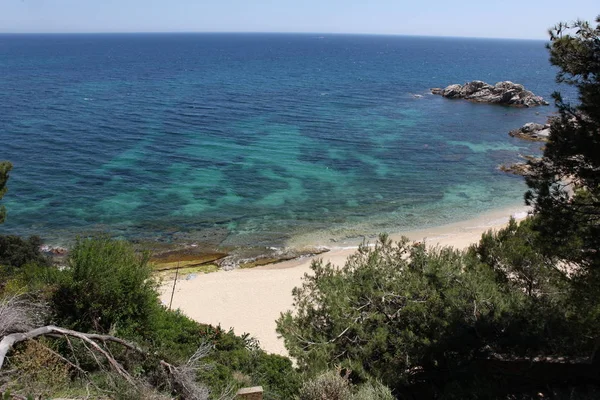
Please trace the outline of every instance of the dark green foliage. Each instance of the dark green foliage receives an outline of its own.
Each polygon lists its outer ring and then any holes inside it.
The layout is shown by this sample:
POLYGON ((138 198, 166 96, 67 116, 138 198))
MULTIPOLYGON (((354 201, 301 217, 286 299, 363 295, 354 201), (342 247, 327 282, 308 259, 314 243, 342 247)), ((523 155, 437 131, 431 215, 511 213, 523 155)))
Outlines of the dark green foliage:
POLYGON ((294 289, 295 312, 283 314, 277 323, 290 354, 297 359, 301 370, 310 376, 338 365, 353 371, 353 382, 377 378, 400 395, 409 394, 418 398, 437 396, 443 398, 506 398, 510 395, 524 396, 551 389, 549 384, 542 384, 545 369, 551 371, 553 366, 541 365, 536 367, 536 381, 521 380, 516 387, 514 377, 498 374, 500 368, 518 368, 518 362, 498 367, 493 360, 504 359, 529 360, 540 357, 589 357, 599 326, 599 314, 585 313, 574 303, 569 275, 538 249, 539 233, 533 230, 531 219, 519 224, 512 220, 504 230, 484 234, 480 243, 465 253, 450 249, 426 249, 421 245, 411 245, 406 240, 394 245, 384 235, 374 247, 363 247, 341 268, 319 262, 312 263, 314 275, 306 276, 302 287, 294 289))
POLYGON ((600 269, 600 183, 600 20, 596 28, 585 22, 579 21, 572 24, 560 24, 551 31, 550 61, 561 69, 556 80, 576 87, 579 95, 579 104, 572 104, 564 100, 558 92, 553 95, 560 116, 551 123, 551 133, 541 162, 532 164, 533 175, 526 180, 530 188, 525 199, 534 206, 537 216, 536 227, 544 236, 545 251, 575 263, 585 269, 600 269))
POLYGON ((267 400, 281 400, 294 398, 298 391, 301 383, 301 378, 298 372, 293 368, 291 360, 289 358, 273 354, 268 354, 261 350, 257 354, 255 361, 255 366, 252 370, 252 376, 254 381, 261 384, 269 392, 263 397, 267 400))
POLYGON ((217 327, 205 326, 202 330, 202 337, 214 344, 214 351, 205 359, 210 367, 199 372, 199 377, 202 382, 206 382, 217 394, 233 383, 238 388, 245 386, 263 386, 266 400, 291 399, 298 391, 301 383, 299 374, 293 369, 291 361, 287 358, 277 355, 266 353, 258 347, 256 342, 247 335, 237 336, 231 331, 225 331, 217 327))
POLYGON ((584 315, 579 312, 572 301, 573 287, 573 280, 568 272, 569 267, 556 257, 548 255, 543 249, 544 237, 535 229, 537 216, 518 223, 512 219, 504 229, 483 234, 480 242, 469 249, 469 253, 477 258, 495 272, 498 285, 511 292, 527 294, 526 298, 522 298, 511 311, 510 318, 504 323, 505 338, 497 343, 498 349, 505 353, 524 356, 547 355, 573 355, 584 356, 589 355, 589 347, 593 337, 587 334, 592 325, 587 326, 580 320, 584 315))
MULTIPOLYGON (((7 191, 6 184, 9 178, 9 173, 12 168, 12 164, 7 161, 2 161, 0 164, 0 201, 7 191)), ((0 224, 4 222, 6 215, 6 211, 4 206, 0 206, 0 224)))
POLYGON ((156 286, 151 275, 152 271, 148 263, 148 257, 136 253, 131 245, 125 242, 112 240, 104 237, 89 239, 79 239, 69 254, 68 267, 52 301, 54 310, 59 323, 77 330, 106 333, 114 329, 127 336, 146 335, 151 325, 151 321, 159 306, 156 286))
POLYGON ((0 265, 19 268, 27 264, 33 263, 46 266, 50 265, 50 260, 40 251, 40 247, 43 243, 40 237, 36 236, 32 236, 27 239, 24 239, 18 236, 8 235, 2 235, 0 238, 0 265))
POLYGON ((42 243, 41 239, 37 236, 33 236, 28 239, 10 235, 0 237, 0 293, 8 291, 7 295, 16 294, 25 290, 29 292, 47 292, 48 286, 53 284, 60 273, 57 269, 51 267, 51 260, 40 251, 40 247, 42 243))
POLYGON ((211 326, 202 325, 190 319, 179 312, 166 310, 162 308, 156 313, 152 322, 152 330, 145 335, 146 338, 159 353, 164 354, 169 362, 176 363, 185 362, 205 341, 206 336, 204 334, 211 326))
POLYGON ((525 295, 506 291, 496 283, 494 271, 460 252, 448 248, 427 250, 422 246, 413 246, 406 240, 395 245, 383 235, 374 248, 362 246, 341 269, 317 261, 311 265, 315 275, 306 275, 302 287, 294 289, 295 313, 285 313, 278 321, 278 332, 284 337, 287 348, 303 370, 312 374, 340 365, 353 371, 355 381, 373 377, 398 390, 415 383, 419 376, 457 370, 476 357, 486 356, 491 350, 490 345, 500 340, 497 336, 508 314, 525 295))
POLYGON ((567 298, 563 310, 577 335, 571 338, 565 338, 565 343, 570 339, 579 344, 577 348, 587 348, 588 354, 596 353, 600 340, 600 246, 600 17, 596 27, 582 21, 569 24, 561 23, 551 30, 550 61, 560 69, 556 81, 576 87, 579 103, 565 101, 559 93, 553 94, 560 115, 551 123, 551 133, 541 162, 531 164, 533 173, 527 180, 530 189, 526 196, 527 203, 533 205, 536 217, 532 227, 540 233, 539 248, 546 255, 560 259, 561 265, 569 270, 569 281, 564 293, 567 298))
POLYGON ((542 297, 550 294, 554 294, 562 288, 558 287, 567 280, 566 274, 556 267, 557 260, 543 254, 540 250, 540 233, 532 229, 534 218, 528 218, 519 224, 512 217, 507 227, 496 232, 489 231, 482 235, 480 242, 476 245, 471 246, 470 253, 479 257, 480 261, 492 268, 496 272, 498 281, 510 284, 512 288, 525 292, 529 297, 542 297))

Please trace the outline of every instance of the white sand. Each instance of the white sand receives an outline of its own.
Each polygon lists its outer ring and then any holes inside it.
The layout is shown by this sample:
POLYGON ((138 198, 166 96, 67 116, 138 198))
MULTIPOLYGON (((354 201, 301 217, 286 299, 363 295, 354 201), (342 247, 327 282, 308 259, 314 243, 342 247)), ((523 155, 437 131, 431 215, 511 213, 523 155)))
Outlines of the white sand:
MULTIPOLYGON (((278 338, 275 329, 275 321, 281 313, 292 308, 292 289, 300 285, 303 275, 310 271, 311 260, 318 257, 337 265, 343 265, 347 257, 354 252, 356 248, 333 248, 330 252, 314 257, 288 261, 252 269, 236 270, 228 272, 222 271, 201 275, 188 281, 184 275, 177 283, 172 306, 197 321, 215 325, 220 324, 223 329, 233 328, 237 334, 249 333, 260 341, 261 347, 268 352, 285 355, 286 351, 282 339, 278 338)), ((511 215, 518 219, 525 218, 528 209, 520 207, 491 212, 473 219, 435 228, 404 232, 390 237, 397 238, 404 235, 415 241, 423 241, 431 245, 452 246, 458 248, 465 248, 479 240, 482 233, 490 229, 499 229, 505 225, 511 215)), ((161 299, 166 305, 170 299, 173 281, 163 283, 161 290, 161 299)))

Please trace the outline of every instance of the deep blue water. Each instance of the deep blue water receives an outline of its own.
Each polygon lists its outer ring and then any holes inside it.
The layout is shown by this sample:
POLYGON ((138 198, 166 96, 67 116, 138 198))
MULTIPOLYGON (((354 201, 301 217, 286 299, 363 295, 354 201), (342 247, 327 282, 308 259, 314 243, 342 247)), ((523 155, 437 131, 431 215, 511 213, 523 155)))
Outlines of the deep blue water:
POLYGON ((507 131, 530 121, 544 121, 553 107, 518 109, 448 100, 428 94, 428 88, 480 79, 491 83, 510 79, 549 99, 556 86, 544 42, 379 36, 247 34, 134 34, 130 35, 0 35, 0 159, 12 160, 14 167, 4 201, 9 213, 0 233, 40 234, 54 242, 95 230, 135 239, 199 241, 226 245, 279 244, 296 235, 314 232, 333 238, 443 224, 492 209, 521 203, 525 186, 521 179, 498 172, 497 165, 536 150, 539 146, 508 137, 507 131))

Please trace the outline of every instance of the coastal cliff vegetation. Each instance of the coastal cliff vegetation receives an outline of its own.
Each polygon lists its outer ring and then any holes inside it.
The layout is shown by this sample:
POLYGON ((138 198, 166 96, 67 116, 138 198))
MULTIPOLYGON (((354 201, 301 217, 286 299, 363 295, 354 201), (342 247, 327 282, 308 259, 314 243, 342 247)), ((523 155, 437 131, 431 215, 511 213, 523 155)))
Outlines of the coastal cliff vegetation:
MULTIPOLYGON (((318 261, 312 263, 312 272, 294 292, 294 310, 282 314, 276 325, 295 364, 289 358, 265 353, 255 339, 194 321, 160 303, 148 255, 136 251, 129 243, 105 237, 80 238, 59 268, 40 251, 41 239, 0 236, 0 390, 4 398, 24 398, 231 399, 239 387, 262 385, 267 399, 465 399, 599 398, 600 390, 600 17, 596 28, 585 22, 558 25, 551 32, 550 61, 560 69, 557 81, 574 86, 579 94, 579 104, 565 101, 558 92, 553 96, 560 116, 553 118, 542 159, 529 161, 527 203, 533 206, 533 215, 519 224, 513 220, 502 231, 485 233, 479 242, 464 251, 448 248, 430 248, 404 239, 396 244, 383 234, 373 246, 364 245, 340 267, 318 261)), ((11 163, 0 163, 0 200, 5 194, 11 163)), ((0 208, 0 223, 7 213, 0 208)))

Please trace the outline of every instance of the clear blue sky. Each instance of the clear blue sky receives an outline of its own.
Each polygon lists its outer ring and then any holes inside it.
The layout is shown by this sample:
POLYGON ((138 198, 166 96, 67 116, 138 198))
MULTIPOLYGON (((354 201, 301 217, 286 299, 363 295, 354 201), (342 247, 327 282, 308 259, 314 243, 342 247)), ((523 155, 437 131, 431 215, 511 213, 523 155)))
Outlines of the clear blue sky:
POLYGON ((543 39, 547 37, 546 32, 549 27, 562 20, 586 19, 592 21, 600 12, 600 0, 354 0, 0 0, 0 32, 16 33, 21 32, 291 32, 358 33, 452 36, 543 39))

